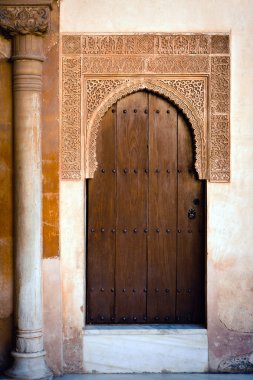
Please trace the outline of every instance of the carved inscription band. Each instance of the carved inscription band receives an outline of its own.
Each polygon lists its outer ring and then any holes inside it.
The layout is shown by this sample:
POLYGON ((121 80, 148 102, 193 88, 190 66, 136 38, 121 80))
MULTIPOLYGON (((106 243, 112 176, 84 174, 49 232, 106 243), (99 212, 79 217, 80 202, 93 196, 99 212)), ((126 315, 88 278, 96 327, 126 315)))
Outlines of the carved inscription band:
POLYGON ((62 54, 104 55, 113 55, 117 54, 138 55, 156 54, 161 55, 204 54, 202 55, 217 54, 229 54, 229 36, 225 35, 191 34, 187 35, 165 34, 145 34, 123 35, 89 35, 85 34, 79 35, 68 35, 64 34, 62 37, 62 54))
POLYGON ((113 103, 132 92, 144 89, 157 93, 173 102, 183 111, 190 122, 194 133, 196 168, 200 178, 207 179, 213 182, 228 182, 230 178, 230 144, 229 123, 230 101, 230 74, 229 35, 223 34, 149 34, 113 35, 63 34, 62 39, 62 87, 61 144, 61 173, 62 179, 78 180, 92 177, 96 168, 96 138, 101 118, 113 103), (82 147, 82 135, 86 139, 82 147), (82 151, 86 153, 82 162, 82 151))

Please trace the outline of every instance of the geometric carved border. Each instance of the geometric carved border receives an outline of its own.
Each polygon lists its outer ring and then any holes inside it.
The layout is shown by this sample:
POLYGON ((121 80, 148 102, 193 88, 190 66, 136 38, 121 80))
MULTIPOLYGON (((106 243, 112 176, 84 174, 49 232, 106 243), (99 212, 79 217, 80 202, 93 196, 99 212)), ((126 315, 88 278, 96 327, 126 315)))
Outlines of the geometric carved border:
POLYGON ((101 118, 110 106, 125 95, 144 89, 159 94, 173 102, 181 109, 190 122, 194 133, 195 147, 195 165, 200 179, 208 179, 212 182, 228 182, 230 178, 230 128, 229 123, 230 101, 230 73, 229 36, 225 34, 140 34, 114 35, 66 34, 62 35, 62 50, 61 151, 61 179, 79 180, 92 177, 96 168, 96 139, 101 118), (82 157, 85 150, 85 158, 82 157))

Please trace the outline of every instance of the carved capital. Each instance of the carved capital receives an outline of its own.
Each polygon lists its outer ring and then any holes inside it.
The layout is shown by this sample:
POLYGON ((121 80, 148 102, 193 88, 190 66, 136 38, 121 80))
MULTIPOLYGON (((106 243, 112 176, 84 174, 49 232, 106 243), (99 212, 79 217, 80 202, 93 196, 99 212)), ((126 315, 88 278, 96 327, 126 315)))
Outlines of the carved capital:
POLYGON ((2 6, 0 2, 0 29, 3 34, 9 36, 14 36, 18 34, 24 35, 29 34, 41 35, 47 31, 49 27, 50 17, 50 5, 42 6, 2 6))

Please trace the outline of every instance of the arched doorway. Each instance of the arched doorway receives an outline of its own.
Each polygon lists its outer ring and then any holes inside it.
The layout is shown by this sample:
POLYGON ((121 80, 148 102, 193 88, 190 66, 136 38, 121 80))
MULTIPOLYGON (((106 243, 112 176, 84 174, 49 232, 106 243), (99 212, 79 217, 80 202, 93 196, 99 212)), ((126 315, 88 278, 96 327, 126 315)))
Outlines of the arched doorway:
POLYGON ((107 111, 102 120, 97 140, 97 154, 98 168, 93 179, 88 180, 87 213, 87 323, 93 324, 110 323, 125 324, 138 323, 204 323, 205 317, 205 182, 198 180, 194 165, 194 151, 191 130, 184 117, 175 106, 159 96, 143 91, 139 91, 120 100, 107 111))

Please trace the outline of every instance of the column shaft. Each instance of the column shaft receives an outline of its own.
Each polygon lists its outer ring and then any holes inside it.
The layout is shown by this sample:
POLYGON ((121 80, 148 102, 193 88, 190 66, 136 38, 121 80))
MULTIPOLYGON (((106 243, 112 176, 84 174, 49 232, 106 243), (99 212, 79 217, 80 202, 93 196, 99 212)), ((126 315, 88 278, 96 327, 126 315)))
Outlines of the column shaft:
POLYGON ((42 287, 41 280, 42 236, 42 222, 41 211, 42 207, 41 174, 41 101, 42 71, 42 36, 28 35, 15 35, 13 57, 14 61, 13 74, 14 106, 14 163, 15 185, 15 236, 16 240, 15 253, 16 299, 16 348, 12 354, 14 358, 14 366, 5 373, 10 377, 21 379, 50 379, 52 374, 45 364, 43 344, 42 323, 42 287))

